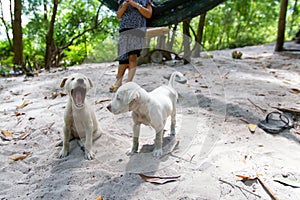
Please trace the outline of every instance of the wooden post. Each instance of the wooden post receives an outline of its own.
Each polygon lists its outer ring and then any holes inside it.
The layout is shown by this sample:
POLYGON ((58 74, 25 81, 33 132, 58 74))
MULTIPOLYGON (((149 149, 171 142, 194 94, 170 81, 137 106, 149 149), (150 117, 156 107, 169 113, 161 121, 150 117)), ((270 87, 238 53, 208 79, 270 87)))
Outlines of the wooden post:
POLYGON ((281 0, 280 13, 278 24, 277 42, 276 43, 275 51, 282 51, 284 50, 283 46, 284 42, 284 33, 285 31, 286 15, 288 3, 288 0, 281 0))
POLYGON ((191 57, 190 40, 190 20, 184 20, 183 23, 183 39, 184 53, 184 57, 183 55, 184 60, 184 64, 186 64, 190 63, 191 57))
POLYGON ((196 41, 195 47, 193 53, 193 55, 192 56, 196 58, 196 57, 200 57, 201 45, 203 34, 204 27, 205 23, 206 12, 202 14, 201 13, 200 17, 197 30, 196 41))

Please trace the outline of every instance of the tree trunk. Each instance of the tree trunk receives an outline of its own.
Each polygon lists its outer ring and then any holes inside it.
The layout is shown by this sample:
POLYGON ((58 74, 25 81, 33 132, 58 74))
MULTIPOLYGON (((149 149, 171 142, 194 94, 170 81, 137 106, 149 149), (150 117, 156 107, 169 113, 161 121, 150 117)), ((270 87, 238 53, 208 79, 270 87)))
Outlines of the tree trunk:
POLYGON ((183 21, 183 39, 184 53, 184 57, 183 55, 184 60, 184 64, 188 64, 190 62, 191 56, 190 41, 191 41, 190 37, 190 33, 189 29, 190 25, 190 20, 187 20, 183 21))
POLYGON ((193 57, 200 57, 201 43, 202 43, 203 33, 205 22, 206 12, 202 14, 201 13, 198 26, 197 31, 196 41, 195 48, 193 52, 193 57))
POLYGON ((286 15, 288 3, 288 0, 281 0, 280 17, 279 15, 278 27, 277 40, 276 44, 275 51, 283 51, 284 37, 285 27, 286 19, 286 15))
POLYGON ((58 5, 58 0, 53 0, 53 8, 51 20, 49 26, 48 32, 46 38, 46 44, 45 61, 45 68, 46 70, 50 70, 51 63, 52 57, 52 56, 54 53, 55 49, 53 36, 54 32, 54 28, 56 17, 58 5))
POLYGON ((14 11, 13 30, 13 42, 14 60, 13 59, 14 65, 17 65, 22 66, 23 64, 23 51, 22 32, 22 27, 21 23, 22 23, 21 17, 22 11, 22 0, 15 0, 14 5, 14 11))

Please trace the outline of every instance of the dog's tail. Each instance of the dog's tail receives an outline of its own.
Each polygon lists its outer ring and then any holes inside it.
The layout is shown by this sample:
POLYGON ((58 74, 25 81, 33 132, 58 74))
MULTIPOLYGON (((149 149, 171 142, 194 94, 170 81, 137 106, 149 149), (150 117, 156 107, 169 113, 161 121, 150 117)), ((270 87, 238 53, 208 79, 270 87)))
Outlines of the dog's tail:
POLYGON ((177 71, 176 71, 172 73, 169 80, 168 86, 172 87, 173 89, 174 87, 174 81, 178 82, 179 83, 183 84, 187 83, 187 79, 185 78, 183 74, 177 71))

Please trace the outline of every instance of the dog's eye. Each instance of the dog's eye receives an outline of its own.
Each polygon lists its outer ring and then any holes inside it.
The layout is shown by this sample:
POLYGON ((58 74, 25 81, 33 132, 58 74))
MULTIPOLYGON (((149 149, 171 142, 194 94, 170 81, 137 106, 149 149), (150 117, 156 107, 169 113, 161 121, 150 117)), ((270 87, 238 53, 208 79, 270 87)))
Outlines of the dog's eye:
POLYGON ((74 78, 71 78, 71 82, 72 81, 76 78, 72 77, 74 78))

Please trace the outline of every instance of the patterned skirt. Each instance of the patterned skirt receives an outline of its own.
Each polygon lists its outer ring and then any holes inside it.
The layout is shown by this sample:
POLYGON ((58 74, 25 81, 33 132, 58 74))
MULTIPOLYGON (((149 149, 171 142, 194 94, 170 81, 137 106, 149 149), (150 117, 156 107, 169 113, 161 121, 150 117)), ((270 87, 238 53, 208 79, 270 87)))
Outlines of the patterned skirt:
POLYGON ((118 59, 120 64, 128 64, 129 62, 129 55, 133 54, 137 54, 137 56, 140 56, 140 53, 144 45, 145 37, 145 31, 144 31, 140 29, 122 29, 124 30, 120 30, 119 34, 118 53, 118 59))

